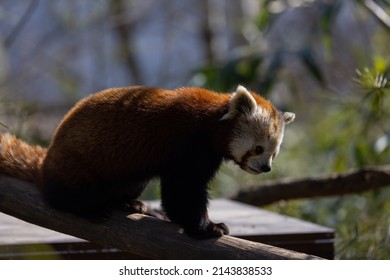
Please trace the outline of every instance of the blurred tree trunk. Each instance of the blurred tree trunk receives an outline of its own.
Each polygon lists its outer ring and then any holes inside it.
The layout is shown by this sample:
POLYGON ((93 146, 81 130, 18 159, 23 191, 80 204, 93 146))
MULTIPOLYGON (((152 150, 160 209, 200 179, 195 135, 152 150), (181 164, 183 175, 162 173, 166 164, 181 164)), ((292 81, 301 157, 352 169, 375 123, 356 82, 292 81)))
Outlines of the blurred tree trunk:
POLYGON ((212 62, 215 60, 214 53, 212 45, 213 39, 213 32, 210 21, 209 0, 202 0, 201 3, 201 7, 205 18, 206 19, 202 21, 201 27, 201 31, 200 33, 205 52, 206 58, 208 62, 212 62))
POLYGON ((110 0, 110 10, 113 15, 115 15, 115 23, 114 30, 117 34, 119 41, 122 56, 124 57, 125 65, 133 79, 133 84, 143 84, 143 81, 141 72, 141 68, 136 58, 137 51, 134 43, 136 40, 134 37, 136 23, 133 21, 126 20, 125 16, 126 4, 127 1, 121 0, 110 0))
POLYGON ((4 48, 6 49, 10 48, 10 47, 16 39, 26 25, 30 19, 32 15, 36 9, 38 5, 39 0, 31 0, 27 7, 26 11, 25 12, 19 20, 13 29, 10 33, 5 39, 3 43, 4 48))
POLYGON ((225 9, 227 4, 220 5, 218 1, 214 0, 202 0, 200 3, 202 12, 204 16, 204 20, 202 21, 200 34, 205 51, 207 61, 211 63, 225 59, 226 54, 227 50, 227 45, 224 32, 226 23, 226 10, 221 10, 221 7, 225 9))

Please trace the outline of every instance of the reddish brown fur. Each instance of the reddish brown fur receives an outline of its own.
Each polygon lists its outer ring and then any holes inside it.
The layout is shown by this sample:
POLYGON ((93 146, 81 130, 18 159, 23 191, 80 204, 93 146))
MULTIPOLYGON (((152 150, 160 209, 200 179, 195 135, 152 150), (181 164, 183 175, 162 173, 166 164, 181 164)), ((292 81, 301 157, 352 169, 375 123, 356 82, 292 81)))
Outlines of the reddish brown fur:
POLYGON ((260 96, 253 92, 252 91, 252 95, 256 101, 257 105, 263 109, 263 110, 267 111, 272 112, 273 115, 277 111, 270 101, 260 96))
POLYGON ((0 172, 11 176, 23 180, 31 182, 35 182, 39 176, 41 166, 44 158, 46 154, 47 150, 41 147, 37 146, 32 146, 18 139, 14 136, 7 133, 3 134, 0 134, 0 172))
POLYGON ((277 110, 272 104, 269 100, 267 100, 260 96, 255 93, 252 92, 252 96, 255 98, 256 102, 263 110, 268 111, 269 111, 274 122, 273 123, 273 127, 275 131, 277 131, 279 126, 280 119, 278 117, 278 112, 277 110))
MULTIPOLYGON (((149 169, 153 166, 166 161, 170 150, 195 131, 199 130, 216 135, 215 141, 224 142, 223 131, 218 131, 218 123, 219 119, 227 109, 229 96, 216 93, 198 88, 182 88, 175 91, 165 90, 157 88, 132 87, 109 89, 86 98, 77 104, 62 120, 54 136, 43 168, 56 172, 65 180, 77 178, 81 176, 83 181, 94 181, 97 175, 110 177, 118 176, 131 170, 135 175, 149 169), (85 162, 95 172, 79 174, 79 170, 85 170, 85 162), (86 179, 86 174, 92 177, 86 179), (73 159, 79 156, 78 160, 73 159)), ((228 148, 220 146, 221 150, 228 148)))
MULTIPOLYGON (((184 227, 186 232, 198 237, 211 237, 228 233, 226 225, 212 223, 207 217, 207 185, 218 169, 222 159, 232 159, 228 145, 237 120, 229 118, 221 121, 222 117, 229 111, 230 94, 220 94, 200 88, 183 88, 172 90, 144 87, 131 87, 109 89, 83 99, 63 118, 55 133, 51 144, 47 151, 43 148, 30 146, 6 134, 1 136, 0 173, 6 174, 37 183, 50 203, 57 208, 72 212, 99 211, 106 202, 113 203, 127 199, 134 200, 141 194, 149 179, 159 176, 161 180, 163 206, 170 219, 184 227)), ((277 116, 277 112, 270 102, 254 94, 257 103, 265 110, 277 116)))

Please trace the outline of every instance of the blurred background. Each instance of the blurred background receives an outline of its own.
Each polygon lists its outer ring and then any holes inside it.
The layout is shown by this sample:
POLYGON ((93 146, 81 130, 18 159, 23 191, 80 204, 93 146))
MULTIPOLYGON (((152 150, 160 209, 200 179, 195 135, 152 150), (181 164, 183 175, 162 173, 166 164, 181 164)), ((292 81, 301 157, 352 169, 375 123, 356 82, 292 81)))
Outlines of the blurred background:
MULTIPOLYGON (((84 96, 106 88, 140 84, 170 88, 193 85, 220 91, 233 91, 239 83, 271 100, 280 109, 296 112, 296 121, 287 128, 282 150, 270 175, 253 176, 246 174, 230 163, 225 163, 212 185, 213 197, 234 195, 239 189, 251 184, 260 184, 264 180, 286 177, 302 178, 310 176, 325 175, 368 166, 378 166, 390 163, 390 86, 388 82, 390 61, 390 1, 348 0, 249 0, 237 1, 215 0, 127 0, 75 0, 61 1, 39 0, 0 0, 0 120, 4 130, 10 131, 31 142, 46 145, 63 114, 84 96)), ((275 203, 266 207, 272 210, 336 228, 336 259, 390 259, 390 188, 381 188, 376 190, 330 198, 300 199, 275 203)), ((159 188, 151 187, 144 198, 157 197, 159 188)))

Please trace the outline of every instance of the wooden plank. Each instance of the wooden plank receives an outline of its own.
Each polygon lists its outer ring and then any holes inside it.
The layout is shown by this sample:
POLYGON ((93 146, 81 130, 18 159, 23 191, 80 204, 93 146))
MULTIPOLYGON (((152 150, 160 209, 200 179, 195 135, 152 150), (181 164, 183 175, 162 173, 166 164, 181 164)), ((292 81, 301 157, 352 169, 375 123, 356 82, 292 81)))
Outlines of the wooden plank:
POLYGON ((5 214, 0 212, 0 245, 13 244, 31 244, 63 242, 79 242, 84 240, 75 237, 58 232, 29 223, 16 218, 5 214))
POLYGON ((62 259, 81 260, 87 259, 89 260, 110 259, 114 260, 125 259, 139 259, 141 258, 115 248, 99 245, 89 242, 70 242, 60 243, 56 242, 54 243, 48 243, 20 244, 4 245, 0 246, 0 259, 37 260, 35 259, 48 260, 62 259))

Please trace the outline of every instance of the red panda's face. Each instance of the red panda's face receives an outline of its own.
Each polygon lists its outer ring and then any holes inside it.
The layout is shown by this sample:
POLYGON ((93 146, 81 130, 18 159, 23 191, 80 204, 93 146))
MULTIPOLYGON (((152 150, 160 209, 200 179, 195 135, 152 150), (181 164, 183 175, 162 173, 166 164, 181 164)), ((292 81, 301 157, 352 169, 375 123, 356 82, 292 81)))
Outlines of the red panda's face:
POLYGON ((230 101, 229 112, 221 119, 235 119, 235 125, 232 132, 231 140, 228 147, 233 160, 244 170, 252 174, 257 174, 271 171, 272 162, 278 154, 283 138, 285 124, 292 122, 296 115, 292 113, 283 113, 278 111, 267 101, 261 98, 257 97, 256 98, 243 87, 239 86, 230 101))

